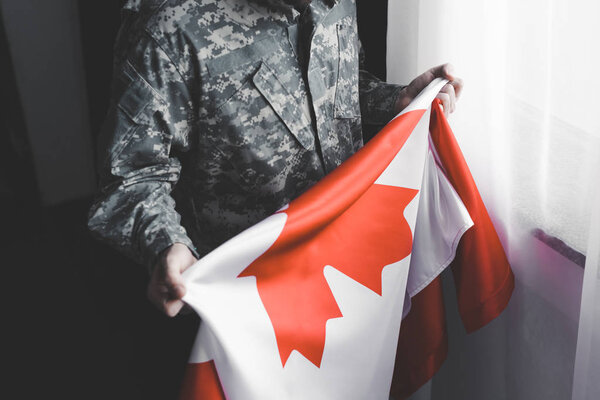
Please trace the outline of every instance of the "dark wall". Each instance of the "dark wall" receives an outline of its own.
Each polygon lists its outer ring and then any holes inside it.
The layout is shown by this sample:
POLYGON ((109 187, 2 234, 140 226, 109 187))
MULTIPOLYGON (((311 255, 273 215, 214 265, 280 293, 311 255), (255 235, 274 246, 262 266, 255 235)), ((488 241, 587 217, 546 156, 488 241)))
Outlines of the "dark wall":
POLYGON ((3 25, 9 47, 14 77, 25 122, 25 133, 30 146, 37 183, 42 203, 49 206, 84 197, 91 194, 95 187, 88 108, 85 86, 85 73, 82 60, 82 46, 76 0, 41 1, 37 0, 0 0, 3 25))
POLYGON ((9 220, 9 226, 18 226, 17 220, 27 214, 25 210, 40 207, 40 200, 29 139, 26 132, 26 127, 21 100, 16 83, 16 78, 2 16, 2 12, 0 8, 0 213, 3 217, 3 222, 9 220))
POLYGON ((382 0, 375 1, 371 0, 358 0, 357 5, 357 13, 359 36, 364 49, 366 57, 365 64, 367 70, 374 74, 382 80, 386 80, 386 49, 387 27, 387 16, 388 0, 382 0))
POLYGON ((90 121, 92 136, 96 137, 105 115, 109 99, 112 68, 112 59, 113 46, 120 23, 120 11, 123 1, 119 0, 98 1, 94 0, 78 0, 84 62, 86 74, 88 100, 90 112, 90 121))
MULTIPOLYGON (((387 32, 387 0, 374 1, 362 0, 358 0, 357 5, 357 14, 359 35, 365 54, 365 69, 374 74, 382 80, 386 80, 386 54, 387 32)), ((362 128, 364 140, 367 141, 380 131, 383 126, 375 125, 369 125, 363 124, 362 128)))

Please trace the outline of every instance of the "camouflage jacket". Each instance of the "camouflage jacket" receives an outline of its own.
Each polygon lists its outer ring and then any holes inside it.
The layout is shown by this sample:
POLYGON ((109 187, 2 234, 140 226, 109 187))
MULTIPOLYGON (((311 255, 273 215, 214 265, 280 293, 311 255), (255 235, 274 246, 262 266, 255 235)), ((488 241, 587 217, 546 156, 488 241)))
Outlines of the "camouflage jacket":
POLYGON ((300 13, 280 0, 130 0, 123 9, 127 15, 117 38, 112 102, 99 140, 100 190, 89 212, 88 226, 92 233, 150 268, 158 253, 175 242, 185 243, 199 258, 224 241, 269 215, 299 195, 345 160, 363 145, 361 122, 384 124, 393 117, 393 106, 401 86, 385 83, 359 68, 359 42, 357 33, 355 0, 313 0, 300 19, 311 23, 298 25, 300 13), (300 63, 302 48, 299 44, 307 43, 305 63, 300 63))

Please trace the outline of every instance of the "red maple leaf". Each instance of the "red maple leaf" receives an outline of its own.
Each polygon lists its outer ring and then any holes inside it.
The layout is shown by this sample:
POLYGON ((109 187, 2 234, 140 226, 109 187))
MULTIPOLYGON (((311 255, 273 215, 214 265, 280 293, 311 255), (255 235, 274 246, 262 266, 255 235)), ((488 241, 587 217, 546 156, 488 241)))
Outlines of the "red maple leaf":
POLYGON ((288 227, 300 223, 295 209, 287 210, 289 217, 282 233, 271 250, 264 254, 249 266, 240 276, 256 276, 259 294, 273 324, 283 366, 294 348, 319 367, 325 343, 325 327, 328 319, 343 316, 325 279, 323 270, 326 265, 330 265, 378 294, 382 294, 381 272, 385 266, 400 260, 410 254, 412 246, 412 236, 410 228, 403 215, 404 208, 416 196, 417 190, 374 184, 358 201, 331 223, 290 246, 277 247, 277 241, 286 242, 293 233, 288 227))
POLYGON ((323 273, 324 267, 330 265, 378 294, 382 294, 381 272, 385 266, 401 260, 411 253, 412 233, 404 215, 404 209, 417 194, 417 190, 373 183, 388 165, 401 148, 424 112, 418 110, 399 116, 364 148, 291 204, 284 212, 288 215, 283 231, 272 246, 241 273, 239 277, 255 276, 259 294, 273 326, 281 359, 284 366, 293 350, 297 350, 319 368, 325 344, 326 321, 342 315, 323 273))

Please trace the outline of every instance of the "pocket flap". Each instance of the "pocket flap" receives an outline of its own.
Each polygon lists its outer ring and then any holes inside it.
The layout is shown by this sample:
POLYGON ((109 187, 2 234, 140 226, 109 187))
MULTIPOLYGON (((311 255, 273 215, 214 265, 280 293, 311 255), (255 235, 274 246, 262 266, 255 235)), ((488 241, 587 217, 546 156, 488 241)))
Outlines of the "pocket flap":
POLYGON ((246 64, 257 62, 270 54, 279 50, 278 44, 271 37, 259 38, 253 43, 237 49, 227 52, 223 55, 204 61, 209 75, 214 77, 226 72, 240 67, 246 64))
POLYGON ((315 150, 315 140, 310 121, 308 119, 297 102, 281 82, 277 78, 273 71, 263 62, 258 70, 253 77, 253 82, 257 88, 268 102, 290 131, 305 149, 310 150, 315 150))
POLYGON ((135 69, 128 60, 124 65, 119 82, 122 86, 119 92, 117 103, 118 108, 122 110, 131 120, 137 123, 143 122, 141 116, 147 107, 155 102, 164 103, 162 98, 144 79, 135 69))

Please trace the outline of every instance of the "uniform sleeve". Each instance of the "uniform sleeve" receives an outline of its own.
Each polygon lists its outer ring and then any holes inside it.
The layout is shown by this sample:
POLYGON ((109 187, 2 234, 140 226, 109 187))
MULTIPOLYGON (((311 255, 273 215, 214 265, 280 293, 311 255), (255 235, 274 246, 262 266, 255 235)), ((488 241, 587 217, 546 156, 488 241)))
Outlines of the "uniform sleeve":
POLYGON ((395 108, 396 99, 398 98, 399 93, 405 86, 394 84, 386 83, 364 69, 364 61, 365 57, 363 48, 359 41, 359 93, 361 113, 363 124, 369 125, 382 126, 386 124, 396 115, 395 108))
POLYGON ((189 150, 190 129, 193 125, 193 109, 187 84, 169 57, 150 37, 144 37, 132 46, 114 72, 113 97, 98 143, 98 166, 100 177, 99 190, 88 216, 88 226, 93 235, 124 253, 139 263, 152 268, 158 254, 164 249, 177 242, 187 245, 198 258, 198 253, 181 224, 171 192, 180 177, 181 163, 175 155, 189 150))

